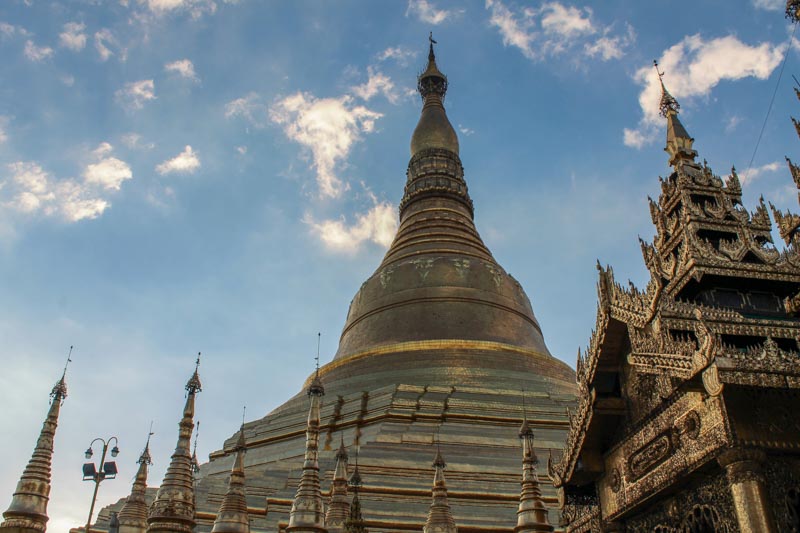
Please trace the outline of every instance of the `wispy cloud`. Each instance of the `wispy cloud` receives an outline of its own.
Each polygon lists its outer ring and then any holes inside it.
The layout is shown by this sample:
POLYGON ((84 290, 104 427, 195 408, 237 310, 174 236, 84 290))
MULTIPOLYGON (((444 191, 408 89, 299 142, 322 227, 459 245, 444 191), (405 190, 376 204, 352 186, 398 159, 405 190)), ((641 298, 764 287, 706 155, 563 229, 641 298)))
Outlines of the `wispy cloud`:
POLYGON ((134 132, 130 132, 121 136, 120 140, 127 148, 137 150, 150 150, 155 147, 155 143, 151 142, 145 142, 140 134, 134 132))
POLYGON ((196 74, 193 63, 188 59, 178 60, 165 64, 164 68, 166 72, 177 75, 180 77, 190 80, 194 82, 199 82, 199 78, 196 74))
POLYGON ((211 14, 215 13, 217 9, 217 3, 213 0, 139 0, 139 4, 144 4, 151 12, 157 15, 163 15, 180 12, 188 12, 192 18, 197 19, 206 14, 211 14))
POLYGON ((775 172, 783 168, 785 164, 778 161, 769 163, 756 167, 752 168, 744 174, 739 174, 739 178, 742 185, 745 186, 767 173, 775 172))
POLYGON ((353 223, 348 223, 345 218, 317 221, 308 213, 303 220, 312 228, 312 233, 318 237, 326 248, 334 252, 355 253, 364 243, 371 242, 387 248, 394 237, 397 227, 397 217, 396 208, 388 202, 379 202, 372 196, 374 205, 365 213, 357 214, 353 223))
POLYGON ((401 46, 389 47, 379 53, 376 57, 378 61, 382 61, 393 60, 402 66, 407 66, 412 58, 417 56, 417 52, 401 46))
POLYGON ((239 117, 243 118, 252 125, 257 128, 262 128, 266 126, 268 122, 268 110, 267 105, 263 103, 260 96, 256 92, 251 92, 244 96, 227 103, 225 107, 225 117, 230 119, 239 117))
POLYGON ((124 87, 115 92, 116 100, 125 107, 130 110, 135 110, 142 109, 145 103, 156 98, 155 94, 154 81, 152 79, 126 83, 124 87))
POLYGON ((83 172, 82 180, 72 178, 64 179, 57 179, 48 172, 37 162, 23 161, 12 163, 7 166, 11 177, 0 183, 0 204, 18 213, 29 215, 40 214, 49 217, 56 217, 67 222, 77 222, 81 220, 98 218, 110 205, 108 193, 119 191, 123 182, 133 177, 130 167, 125 162, 110 155, 112 148, 109 143, 103 143, 92 153, 96 161, 87 165, 83 172))
POLYGON ((8 128, 9 118, 0 114, 0 144, 5 143, 8 139, 7 126, 8 128))
MULTIPOLYGON (((670 92, 675 98, 689 100, 695 97, 708 95, 721 81, 748 78, 767 79, 782 60, 786 45, 774 45, 767 43, 751 46, 744 43, 733 35, 707 40, 697 34, 685 38, 663 52, 659 60, 660 69, 666 73, 665 82, 670 92)), ((637 70, 633 79, 643 87, 638 99, 643 114, 639 126, 633 129, 625 128, 623 140, 627 146, 639 148, 653 141, 656 137, 661 120, 659 116, 659 103, 661 95, 661 88, 658 77, 651 64, 637 70)))
POLYGON ((351 88, 351 93, 367 102, 373 97, 380 93, 384 95, 390 103, 396 103, 399 99, 399 95, 396 90, 395 85, 391 78, 370 65, 368 68, 368 80, 363 84, 351 88))
POLYGON ((117 41, 109 29, 102 29, 94 34, 94 41, 95 47, 100 57, 101 61, 106 61, 114 54, 110 47, 111 46, 117 46, 117 41))
POLYGON ((406 12, 406 17, 410 16, 414 16, 426 24, 438 25, 454 17, 464 13, 464 9, 440 9, 436 7, 434 3, 428 0, 409 0, 406 12))
POLYGON ((282 126, 287 137, 310 151, 316 172, 320 195, 324 197, 338 197, 346 187, 335 171, 338 164, 346 159, 354 143, 360 139, 360 134, 373 131, 375 121, 383 115, 367 108, 353 103, 353 96, 347 95, 336 98, 317 98, 309 93, 298 92, 278 100, 269 108, 269 116, 274 123, 282 126))
POLYGON ((182 152, 173 158, 167 160, 156 166, 156 170, 160 175, 175 174, 191 174, 195 172, 201 167, 201 163, 197 153, 188 144, 182 152))
POLYGON ((133 177, 131 169, 127 163, 115 157, 109 156, 113 149, 111 143, 103 142, 93 153, 99 160, 95 163, 89 164, 84 171, 83 176, 86 184, 96 185, 107 190, 119 190, 123 182, 133 177))
POLYGON ((25 42, 24 53, 25 57, 31 61, 36 62, 40 62, 50 58, 53 56, 54 52, 51 47, 43 46, 38 46, 30 39, 25 42))
POLYGON ((490 13, 490 24, 497 29, 501 36, 504 45, 516 48, 528 59, 535 61, 567 53, 576 54, 578 51, 591 58, 598 58, 604 61, 621 58, 635 39, 635 31, 628 25, 623 33, 614 33, 612 25, 602 25, 593 19, 593 11, 587 7, 581 9, 556 2, 545 2, 538 8, 527 7, 513 11, 500 0, 486 0, 485 7, 490 13))
POLYGON ((61 46, 73 51, 80 51, 85 48, 87 41, 87 36, 84 32, 85 28, 85 24, 76 22, 69 22, 63 25, 63 31, 59 36, 59 41, 61 46))
POLYGON ((786 5, 785 0, 752 0, 753 6, 757 8, 772 11, 780 11, 784 9, 786 5))

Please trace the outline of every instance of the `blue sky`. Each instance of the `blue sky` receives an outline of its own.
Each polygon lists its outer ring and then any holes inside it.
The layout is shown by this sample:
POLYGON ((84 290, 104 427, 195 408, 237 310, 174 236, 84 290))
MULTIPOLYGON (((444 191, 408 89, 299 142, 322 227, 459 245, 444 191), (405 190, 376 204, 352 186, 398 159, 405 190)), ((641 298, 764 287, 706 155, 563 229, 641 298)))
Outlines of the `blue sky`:
POLYGON ((0 507, 5 508, 34 443, 69 346, 76 345, 56 445, 50 531, 61 533, 85 520, 92 488, 79 480, 83 451, 93 436, 119 436, 121 477, 100 487, 101 505, 127 495, 150 420, 154 420, 152 485, 159 483, 175 442, 183 394, 197 351, 203 351, 199 451, 203 458, 238 428, 243 404, 250 420, 264 415, 296 392, 313 366, 317 332, 322 331, 322 362, 333 357, 350 299, 379 262, 393 234, 408 161, 408 143, 420 111, 414 76, 424 66, 428 31, 434 31, 440 68, 449 76, 448 115, 457 130, 479 230, 497 259, 526 288, 553 354, 571 364, 594 324, 596 260, 614 265, 617 276, 643 286, 647 279, 636 236, 653 236, 646 197, 659 195, 658 176, 667 174, 663 122, 657 115, 658 85, 651 64, 657 57, 700 155, 722 176, 735 164, 743 178, 745 202, 752 210, 761 193, 779 207, 796 208, 796 191, 782 159, 799 146, 788 115, 799 114, 790 74, 800 73, 797 50, 789 50, 784 76, 749 174, 747 170, 793 29, 783 19, 781 0, 601 2, 487 0, 461 3, 433 0, 366 2, 219 0, 5 0, 0 7, 0 302, 0 405, 0 423, 7 435, 0 475, 0 507))

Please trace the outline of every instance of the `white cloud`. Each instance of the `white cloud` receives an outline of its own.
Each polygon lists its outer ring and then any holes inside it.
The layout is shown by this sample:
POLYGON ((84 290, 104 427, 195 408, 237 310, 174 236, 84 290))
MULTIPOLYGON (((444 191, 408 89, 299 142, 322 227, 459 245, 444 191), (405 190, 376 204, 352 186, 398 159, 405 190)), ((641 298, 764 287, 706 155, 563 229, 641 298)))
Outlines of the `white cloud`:
POLYGON ((785 0, 752 0, 753 6, 759 9, 774 11, 780 11, 785 9, 786 4, 785 0))
POLYGON ((267 122, 268 110, 266 105, 262 103, 259 95, 254 92, 252 92, 242 97, 234 100, 226 104, 225 109, 225 117, 228 118, 242 117, 255 127, 262 128, 266 126, 267 122))
POLYGON ((81 51, 86 46, 87 40, 87 36, 84 32, 85 28, 85 24, 76 22, 69 22, 64 24, 63 31, 59 36, 60 45, 73 51, 81 51))
POLYGON ((458 129, 463 135, 468 136, 469 136, 475 133, 475 131, 474 130, 467 127, 463 126, 460 124, 458 124, 458 129))
POLYGON ((744 174, 739 174, 740 181, 743 186, 748 185, 752 182, 766 173, 776 172, 784 166, 781 162, 775 161, 761 166, 752 168, 744 174))
POLYGON ((367 101, 379 93, 381 93, 392 103, 397 103, 399 96, 396 91, 394 83, 389 76, 382 73, 371 66, 368 66, 368 81, 361 85, 355 86, 351 88, 352 93, 362 99, 367 101))
MULTIPOLYGON (((748 77, 767 79, 782 60, 785 46, 767 43, 751 46, 740 41, 733 35, 707 40, 697 34, 685 38, 663 52, 659 61, 659 69, 665 72, 665 84, 672 95, 684 103, 691 98, 707 96, 716 85, 725 80, 737 80, 748 77)), ((625 137, 633 139, 646 139, 639 144, 625 142, 629 146, 640 147, 652 141, 662 121, 659 115, 659 104, 661 96, 661 86, 654 68, 650 65, 639 68, 633 79, 642 86, 639 101, 643 116, 637 129, 626 130, 625 137)))
POLYGON ((463 14, 464 10, 446 9, 438 9, 431 1, 425 0, 409 0, 406 12, 406 18, 410 15, 414 15, 422 22, 427 24, 438 25, 455 16, 463 14))
POLYGON ((738 126, 741 123, 742 119, 740 116, 734 115, 727 119, 725 126, 725 131, 728 133, 733 132, 738 126))
POLYGON ((609 29, 605 31, 606 35, 604 35, 593 42, 588 42, 584 44, 584 51, 587 56, 591 58, 599 57, 602 61, 608 61, 614 59, 621 59, 624 55, 627 48, 632 45, 636 38, 636 34, 632 26, 627 25, 627 33, 608 37, 609 29))
POLYGON ((115 92, 115 96, 118 102, 128 109, 133 110, 142 109, 145 103, 156 98, 154 90, 154 81, 152 79, 126 83, 124 87, 115 92))
POLYGON ((410 60, 417 56, 417 52, 401 46, 389 47, 376 56, 379 61, 386 61, 390 59, 395 61, 402 66, 408 65, 410 60))
POLYGON ((150 150, 155 147, 155 143, 149 142, 144 142, 141 135, 137 133, 132 132, 122 135, 120 138, 123 144, 130 149, 146 150, 150 150))
POLYGON ((7 116, 0 115, 0 144, 5 143, 8 139, 7 127, 9 120, 7 116))
POLYGON ((109 45, 117 46, 117 41, 109 29, 102 29, 94 34, 94 39, 95 47, 100 57, 101 61, 107 61, 113 54, 112 50, 109 47, 109 45))
POLYGON ((591 8, 585 8, 581 10, 575 7, 567 7, 557 2, 544 3, 541 8, 541 27, 546 33, 559 35, 568 38, 574 37, 585 34, 593 34, 596 30, 590 18, 592 14, 591 8))
POLYGON ((139 0, 139 4, 144 4, 151 12, 157 15, 162 15, 180 12, 188 12, 193 19, 197 19, 201 17, 205 14, 212 14, 216 12, 217 4, 212 0, 139 0))
POLYGON ((623 133, 623 142, 625 146, 631 147, 639 149, 655 140, 657 133, 656 129, 634 129, 624 128, 623 133))
POLYGON ((45 46, 39 47, 31 40, 27 40, 24 49, 24 54, 30 61, 39 62, 51 58, 54 52, 52 48, 45 46))
POLYGON ((25 37, 31 34, 21 26, 15 26, 6 22, 0 21, 0 38, 5 39, 9 39, 18 35, 25 37))
POLYGON ((83 180, 70 179, 56 179, 36 162, 18 161, 7 166, 11 175, 10 179, 0 182, 0 205, 20 213, 31 215, 39 214, 50 217, 57 217, 67 222, 75 222, 85 219, 93 219, 99 217, 111 205, 107 197, 108 192, 118 191, 124 181, 133 178, 130 168, 125 162, 113 157, 107 157, 112 147, 107 143, 102 143, 93 153, 98 161, 87 166, 83 173, 83 180))
POLYGON ((485 8, 490 11, 490 24, 499 30, 504 45, 518 48, 524 56, 531 60, 541 60, 547 57, 561 55, 569 52, 578 57, 578 50, 583 50, 583 55, 605 61, 621 58, 636 37, 633 28, 627 25, 625 34, 614 34, 612 25, 604 26, 593 19, 593 11, 587 7, 582 9, 564 5, 557 1, 544 3, 538 8, 525 8, 513 11, 500 0, 485 0, 485 8))
POLYGON ((200 168, 201 164, 197 154, 190 145, 186 145, 184 151, 173 158, 165 161, 156 166, 156 170, 159 174, 163 175, 176 173, 181 174, 192 174, 200 168))
POLYGON ((248 150, 248 147, 246 146, 236 146, 235 148, 237 152, 241 155, 246 155, 248 150))
POLYGON ((176 74, 181 77, 195 82, 199 82, 199 79, 196 74, 193 63, 188 59, 184 59, 165 64, 164 68, 166 72, 176 74))
POLYGON ((133 177, 132 172, 128 164, 121 160, 110 156, 113 149, 112 145, 107 142, 103 142, 91 153, 99 160, 95 163, 89 164, 84 171, 83 176, 86 184, 96 185, 107 190, 119 190, 123 182, 133 177))
POLYGON ((74 85, 75 81, 75 80, 74 76, 68 74, 64 74, 66 75, 61 76, 60 80, 64 85, 68 87, 72 87, 74 85))
POLYGON ((303 221, 311 226, 313 232, 329 250, 337 252, 352 253, 356 251, 366 242, 372 242, 385 248, 390 245, 397 229, 397 217, 396 208, 388 202, 376 202, 374 206, 366 212, 356 216, 356 221, 352 224, 348 224, 344 218, 323 220, 317 223, 308 213, 303 221))
POLYGON ((360 139, 360 134, 373 131, 375 121, 384 116, 363 106, 354 106, 352 96, 346 95, 336 98, 323 98, 319 99, 308 93, 299 92, 276 101, 270 108, 269 114, 272 121, 282 126, 288 138, 297 142, 311 152, 317 174, 317 183, 322 197, 338 197, 346 187, 335 173, 335 168, 339 162, 346 159, 354 143, 360 139))

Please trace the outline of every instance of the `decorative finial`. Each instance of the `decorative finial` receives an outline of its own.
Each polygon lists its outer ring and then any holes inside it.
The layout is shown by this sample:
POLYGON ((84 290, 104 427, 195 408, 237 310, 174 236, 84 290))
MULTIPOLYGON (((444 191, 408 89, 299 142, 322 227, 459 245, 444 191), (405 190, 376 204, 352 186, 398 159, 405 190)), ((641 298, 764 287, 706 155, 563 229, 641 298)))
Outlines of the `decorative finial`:
POLYGON ((522 392, 523 416, 523 423, 519 431, 519 436, 522 440, 530 436, 532 439, 533 433, 528 421, 527 416, 526 405, 525 390, 523 387, 522 392))
POLYGON ((151 420, 145 447, 142 453, 137 461, 137 464, 144 464, 151 465, 152 461, 149 449, 149 445, 152 435, 154 435, 153 428, 153 421, 151 420))
POLYGON ((653 60, 653 64, 659 78, 662 90, 662 94, 660 104, 660 115, 665 118, 667 117, 670 111, 678 113, 680 109, 680 105, 677 101, 667 90, 664 84, 663 79, 664 72, 660 71, 657 60, 653 60))
POLYGON ((317 378, 319 376, 319 372, 320 364, 319 366, 320 356, 320 355, 321 333, 322 332, 318 332, 318 342, 316 355, 315 359, 316 373, 317 378))
POLYGON ((353 487, 357 490, 362 484, 362 479, 359 470, 358 460, 360 452, 360 446, 355 446, 355 465, 354 470, 348 481, 349 486, 353 487))
POLYGON ((198 352, 196 360, 196 365, 195 370, 189 381, 187 382, 186 389, 189 394, 194 394, 202 391, 201 383, 199 377, 199 367, 201 354, 202 353, 198 352))
POLYGON ((52 389, 50 394, 51 402, 56 401, 62 401, 66 398, 67 394, 67 389, 65 379, 66 373, 68 366, 71 361, 71 354, 74 346, 70 346, 67 359, 61 377, 52 389))
POLYGON ((192 462, 192 470, 195 475, 200 472, 200 465, 197 456, 197 448, 199 436, 200 424, 199 419, 196 424, 195 438, 193 447, 192 462))
POLYGON ((245 423, 246 409, 246 405, 243 406, 242 423, 241 425, 243 429, 245 423))
POLYGON ((318 339, 317 350, 315 358, 315 374, 314 378, 311 383, 308 390, 308 396, 315 395, 321 396, 324 395, 324 388, 321 381, 319 374, 320 367, 319 363, 320 357, 320 353, 321 333, 318 333, 318 339))
POLYGON ((434 44, 438 44, 436 40, 433 39, 432 34, 432 30, 429 35, 429 61, 435 61, 434 44))

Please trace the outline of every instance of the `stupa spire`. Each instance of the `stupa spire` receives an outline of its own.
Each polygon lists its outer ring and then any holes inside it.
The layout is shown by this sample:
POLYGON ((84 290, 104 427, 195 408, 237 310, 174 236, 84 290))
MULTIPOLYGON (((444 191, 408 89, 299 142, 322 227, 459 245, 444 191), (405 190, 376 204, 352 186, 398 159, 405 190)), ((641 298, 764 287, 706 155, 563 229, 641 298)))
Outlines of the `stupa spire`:
POLYGON ((523 472, 517 525, 514 530, 515 533, 549 533, 555 529, 548 522, 548 511, 543 501, 536 469, 538 462, 534 447, 534 434, 529 424, 525 407, 525 398, 523 393, 523 421, 519 434, 523 447, 523 472))
POLYGON ((457 527, 451 511, 448 499, 446 482, 444 472, 446 465, 437 441, 437 451, 433 466, 435 470, 432 494, 432 501, 426 523, 423 529, 423 533, 457 533, 457 527))
POLYGON ((163 481, 159 488, 148 517, 148 533, 162 532, 167 533, 191 533, 195 525, 194 478, 192 455, 190 449, 192 432, 194 428, 195 396, 202 390, 198 372, 201 355, 198 353, 195 370, 186 386, 187 396, 182 418, 179 424, 179 434, 177 444, 163 481))
POLYGON ((244 456, 246 452, 246 444, 244 428, 244 424, 242 424, 237 442, 235 447, 236 455, 232 469, 228 488, 214 523, 211 533, 249 533, 250 529, 245 487, 244 456))
POLYGON ((4 521, 0 525, 0 530, 9 530, 15 533, 26 533, 45 532, 48 519, 47 507, 51 485, 51 469, 54 441, 61 406, 67 395, 67 388, 65 378, 68 365, 71 360, 72 345, 61 377, 53 387, 50 394, 50 406, 31 458, 21 476, 9 507, 3 514, 4 521))
POLYGON ((654 60, 654 67, 659 78, 662 93, 659 106, 660 110, 660 115, 667 119, 667 137, 665 150, 670 156, 669 164, 674 167, 683 162, 693 162, 698 153, 692 148, 694 140, 688 133, 678 117, 680 106, 678 102, 669 92, 664 85, 663 78, 664 72, 659 71, 658 62, 654 60))
POLYGON ((363 482, 358 467, 358 448, 356 448, 355 463, 355 467, 353 472, 349 479, 348 484, 353 494, 352 501, 350 505, 348 518, 345 522, 344 533, 367 533, 365 526, 365 522, 362 513, 359 496, 359 492, 363 482))
POLYGON ((146 501, 146 493, 148 468, 152 463, 149 447, 150 438, 153 435, 151 422, 151 426, 145 446, 137 462, 139 466, 133 485, 132 490, 121 510, 118 515, 119 527, 119 533, 145 533, 147 529, 147 523, 148 507, 146 501))
POLYGON ((349 515, 350 507, 347 488, 348 484, 347 471, 349 457, 347 453, 342 434, 340 445, 336 455, 336 462, 332 485, 330 501, 326 515, 325 523, 329 533, 339 533, 344 531, 345 523, 349 515))
POLYGON ((306 448, 302 474, 290 513, 289 524, 286 531, 300 533, 327 533, 325 526, 325 515, 320 486, 318 455, 319 448, 320 410, 321 399, 324 394, 324 389, 319 374, 319 357, 317 353, 316 372, 307 392, 310 402, 306 434, 306 448))

